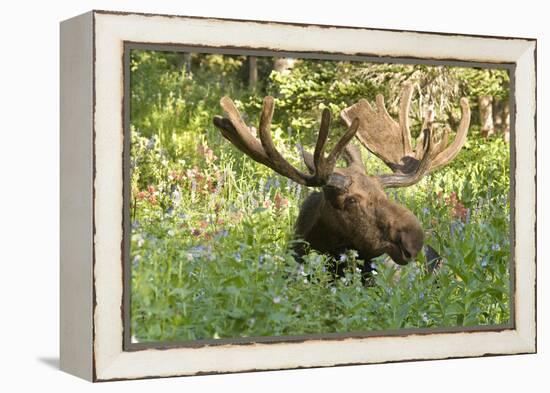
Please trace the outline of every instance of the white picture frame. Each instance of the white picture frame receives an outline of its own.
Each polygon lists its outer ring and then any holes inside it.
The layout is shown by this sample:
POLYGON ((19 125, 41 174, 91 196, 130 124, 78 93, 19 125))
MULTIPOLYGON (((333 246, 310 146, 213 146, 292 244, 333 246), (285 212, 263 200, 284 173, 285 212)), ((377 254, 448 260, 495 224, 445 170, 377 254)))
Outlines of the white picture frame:
POLYGON ((307 25, 178 16, 92 11, 61 23, 61 320, 61 369, 90 381, 98 381, 327 366, 528 353, 536 351, 536 39, 492 37, 346 27, 307 25), (501 64, 511 68, 515 107, 512 122, 513 129, 521 130, 521 138, 512 132, 513 186, 518 192, 512 192, 514 244, 513 263, 513 321, 510 327, 480 331, 454 331, 384 335, 303 339, 295 341, 242 343, 226 343, 222 345, 180 346, 165 348, 128 348, 125 344, 124 313, 124 282, 123 199, 124 137, 125 45, 134 43, 189 47, 230 48, 297 53, 430 61, 434 63, 449 62, 457 64, 471 62, 501 64))

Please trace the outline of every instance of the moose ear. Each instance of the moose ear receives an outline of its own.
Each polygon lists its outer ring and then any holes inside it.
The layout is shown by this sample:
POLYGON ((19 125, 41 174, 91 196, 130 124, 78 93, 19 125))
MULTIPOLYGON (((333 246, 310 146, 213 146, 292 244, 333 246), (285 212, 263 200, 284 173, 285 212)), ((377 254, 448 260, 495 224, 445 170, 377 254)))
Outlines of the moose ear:
POLYGON ((297 146, 301 153, 303 158, 303 160, 310 173, 312 174, 315 172, 315 168, 314 164, 313 155, 305 150, 299 143, 297 146))

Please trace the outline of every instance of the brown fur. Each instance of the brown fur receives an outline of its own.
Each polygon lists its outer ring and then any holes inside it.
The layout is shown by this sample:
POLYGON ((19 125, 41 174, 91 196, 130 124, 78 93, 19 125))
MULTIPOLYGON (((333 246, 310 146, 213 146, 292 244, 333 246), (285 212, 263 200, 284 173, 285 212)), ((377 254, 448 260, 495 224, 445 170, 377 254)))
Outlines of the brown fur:
MULTIPOLYGON (((350 145, 346 150, 347 168, 336 168, 335 173, 346 178, 348 185, 345 190, 324 186, 320 192, 315 192, 308 196, 301 208, 295 227, 296 240, 304 240, 308 243, 297 242, 294 250, 299 258, 307 252, 309 247, 321 253, 327 254, 339 260, 341 254, 353 248, 365 262, 362 273, 367 274, 370 269, 370 260, 385 253, 389 255, 396 263, 404 265, 413 259, 422 248, 424 233, 418 220, 407 208, 390 200, 385 193, 377 177, 366 175, 357 148, 350 145)), ((335 274, 342 275, 345 263, 332 268, 335 274)), ((311 159, 307 154, 304 158, 306 164, 311 165, 311 159)))

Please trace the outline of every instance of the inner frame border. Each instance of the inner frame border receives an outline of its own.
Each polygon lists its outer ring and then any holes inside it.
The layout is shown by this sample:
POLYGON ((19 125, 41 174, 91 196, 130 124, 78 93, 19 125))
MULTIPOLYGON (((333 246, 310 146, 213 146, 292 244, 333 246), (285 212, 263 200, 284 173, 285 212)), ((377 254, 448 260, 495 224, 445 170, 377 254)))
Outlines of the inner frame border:
POLYGON ((123 324, 123 336, 122 349, 129 352, 150 349, 197 348, 224 345, 249 345, 257 343, 268 344, 305 342, 309 340, 341 340, 351 338, 386 337, 404 337, 412 335, 424 335, 444 333, 496 332, 516 329, 516 300, 515 245, 516 235, 515 220, 516 132, 515 128, 516 104, 516 96, 515 79, 516 63, 506 62, 483 62, 407 57, 396 57, 355 54, 308 52, 300 52, 258 48, 227 46, 212 46, 192 45, 181 43, 154 43, 130 41, 123 41, 123 100, 122 104, 123 134, 123 205, 122 242, 121 246, 123 290, 121 311, 123 324), (349 61, 397 64, 421 64, 433 66, 448 66, 493 69, 506 69, 510 77, 509 94, 510 116, 510 180, 510 192, 509 196, 510 216, 509 300, 510 320, 507 324, 424 328, 413 328, 341 333, 326 333, 286 336, 268 336, 220 339, 210 339, 182 341, 170 341, 131 343, 131 262, 130 258, 131 228, 130 208, 131 196, 131 144, 130 119, 131 111, 130 54, 132 50, 146 50, 166 52, 190 52, 229 55, 243 55, 263 57, 271 56, 336 61, 349 61))

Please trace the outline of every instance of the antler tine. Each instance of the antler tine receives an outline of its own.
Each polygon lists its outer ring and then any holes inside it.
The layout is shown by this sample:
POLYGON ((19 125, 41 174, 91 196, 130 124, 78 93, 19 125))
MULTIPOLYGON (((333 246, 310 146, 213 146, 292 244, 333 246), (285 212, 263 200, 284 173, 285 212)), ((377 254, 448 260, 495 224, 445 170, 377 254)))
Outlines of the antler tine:
POLYGON ((264 98, 263 108, 260 120, 259 134, 262 146, 269 160, 269 167, 282 175, 290 178, 300 184, 307 185, 313 185, 314 181, 314 176, 303 173, 290 164, 279 152, 276 148, 271 137, 270 129, 271 121, 274 109, 274 101, 273 97, 268 96, 264 98))
POLYGON ((232 100, 228 97, 223 97, 220 101, 221 106, 228 115, 229 119, 223 118, 218 116, 214 117, 214 123, 221 131, 223 136, 230 141, 233 145, 256 161, 269 166, 269 161, 260 143, 252 135, 249 129, 243 121, 239 112, 232 100))
POLYGON ((315 147, 313 158, 314 167, 317 171, 321 163, 321 159, 324 158, 324 153, 329 132, 331 120, 331 114, 329 109, 325 108, 322 113, 321 122, 319 130, 318 136, 315 147))
POLYGON ((430 171, 433 171, 445 165, 454 159, 465 143, 467 139, 467 135, 470 122, 471 113, 468 101, 464 96, 460 101, 462 111, 462 115, 456 135, 454 140, 449 147, 440 153, 433 159, 430 167, 430 171))
MULTIPOLYGON (((431 129, 430 136, 431 142, 434 147, 431 153, 433 157, 436 148, 437 150, 437 145, 435 141, 435 133, 433 133, 432 129, 435 118, 435 113, 432 105, 427 111, 424 118, 421 130, 431 129)), ((417 139, 417 146, 424 146, 425 140, 425 133, 421 133, 417 139)), ((424 156, 424 149, 417 149, 414 153, 416 159, 421 160, 424 156)))
POLYGON ((402 133, 403 143, 403 155, 410 155, 412 152, 412 148, 410 128, 410 121, 409 116, 410 108, 412 97, 414 87, 412 83, 406 82, 402 90, 400 99, 400 103, 399 122, 402 133))
POLYGON ((356 134, 359 126, 359 121, 356 117, 344 135, 340 139, 334 147, 330 153, 327 159, 327 168, 329 171, 329 175, 333 170, 336 162, 343 150, 346 146, 356 134))
POLYGON ((429 170, 431 160, 432 150, 431 129, 425 128, 423 134, 423 157, 415 171, 408 173, 397 173, 386 175, 379 175, 378 178, 384 188, 408 187, 419 182, 422 178, 429 170))
POLYGON ((434 141, 434 145, 432 153, 432 157, 435 157, 441 153, 447 146, 449 134, 449 127, 444 127, 442 133, 438 142, 434 141))

